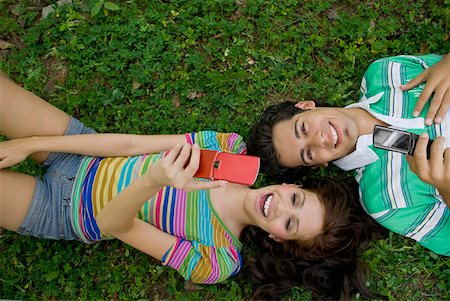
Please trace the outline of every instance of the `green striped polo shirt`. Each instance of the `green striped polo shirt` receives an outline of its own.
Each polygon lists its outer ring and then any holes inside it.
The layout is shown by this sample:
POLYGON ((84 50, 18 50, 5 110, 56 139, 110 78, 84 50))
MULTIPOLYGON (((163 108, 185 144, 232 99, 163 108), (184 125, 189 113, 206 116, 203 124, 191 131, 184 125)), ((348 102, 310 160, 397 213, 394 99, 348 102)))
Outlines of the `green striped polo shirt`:
MULTIPOLYGON (((405 156, 401 154, 374 148, 369 144, 370 149, 378 156, 378 160, 356 169, 356 178, 359 183, 361 200, 366 211, 383 226, 396 233, 414 239, 423 246, 438 254, 450 256, 450 210, 436 188, 420 180, 417 175, 411 172, 405 156)), ((382 92, 381 99, 369 104, 371 113, 387 116, 393 120, 409 121, 413 119, 412 112, 423 88, 423 84, 409 91, 402 91, 399 86, 406 83, 417 76, 425 69, 439 61, 442 57, 438 55, 425 55, 423 56, 403 56, 391 57, 378 60, 371 64, 366 72, 362 81, 360 101, 364 101, 382 92)), ((450 139, 450 110, 440 125, 425 126, 422 119, 416 119, 412 128, 402 128, 411 132, 420 133, 426 131, 432 139, 438 136, 446 136, 447 146, 450 139)), ((428 110, 428 103, 420 116, 425 117, 428 110)), ((401 128, 401 123, 388 123, 401 128)))

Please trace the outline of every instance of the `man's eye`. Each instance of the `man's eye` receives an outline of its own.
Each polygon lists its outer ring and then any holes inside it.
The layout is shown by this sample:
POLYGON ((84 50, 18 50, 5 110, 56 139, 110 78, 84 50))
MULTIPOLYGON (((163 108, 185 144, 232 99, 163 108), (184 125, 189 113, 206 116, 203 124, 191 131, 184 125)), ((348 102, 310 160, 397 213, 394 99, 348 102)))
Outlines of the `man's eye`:
POLYGON ((312 161, 312 153, 310 148, 307 148, 306 152, 308 159, 312 161))
POLYGON ((294 204, 295 206, 296 200, 296 196, 294 193, 291 200, 293 206, 294 204))
POLYGON ((286 230, 290 230, 289 229, 291 222, 291 218, 288 218, 287 222, 286 223, 286 230))
POLYGON ((306 130, 305 125, 303 122, 302 125, 301 129, 302 133, 306 135, 306 130))

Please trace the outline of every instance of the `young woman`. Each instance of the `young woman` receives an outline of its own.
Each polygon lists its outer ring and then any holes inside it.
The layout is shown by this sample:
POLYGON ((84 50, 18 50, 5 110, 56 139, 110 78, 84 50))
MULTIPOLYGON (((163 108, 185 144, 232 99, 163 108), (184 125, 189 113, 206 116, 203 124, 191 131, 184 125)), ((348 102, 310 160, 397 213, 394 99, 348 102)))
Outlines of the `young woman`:
POLYGON ((267 250, 262 268, 259 261, 254 261, 252 270, 262 284, 259 296, 274 295, 269 283, 276 283, 280 278, 263 277, 267 272, 288 279, 279 293, 303 282, 310 288, 317 291, 323 288, 324 275, 347 266, 333 278, 334 288, 324 287, 323 294, 330 295, 355 289, 364 289, 362 283, 354 280, 358 272, 356 257, 358 247, 369 238, 369 225, 364 222, 355 208, 353 192, 342 185, 326 180, 307 187, 285 184, 254 189, 230 183, 194 180, 193 176, 198 168, 200 147, 243 154, 246 150, 241 137, 236 134, 222 134, 209 131, 182 135, 141 135, 97 134, 78 121, 0 75, 0 133, 11 139, 0 144, 0 226, 19 233, 49 239, 77 240, 90 243, 109 238, 117 238, 175 269, 186 279, 205 284, 218 283, 236 274, 242 267, 241 251, 243 247, 240 238, 245 228, 252 226, 270 240, 260 251, 267 250), (4 169, 24 160, 28 156, 48 168, 42 179, 4 169), (267 271, 267 260, 275 260, 284 257, 284 263, 290 274, 280 265, 273 271, 267 271))

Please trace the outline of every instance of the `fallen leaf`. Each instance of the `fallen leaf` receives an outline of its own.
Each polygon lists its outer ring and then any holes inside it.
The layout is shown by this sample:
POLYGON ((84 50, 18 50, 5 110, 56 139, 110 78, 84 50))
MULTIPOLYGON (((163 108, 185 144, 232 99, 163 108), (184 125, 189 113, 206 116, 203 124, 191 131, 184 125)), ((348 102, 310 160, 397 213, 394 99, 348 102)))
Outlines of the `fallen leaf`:
POLYGON ((372 32, 373 28, 375 28, 376 23, 374 22, 376 21, 372 20, 368 23, 370 24, 368 30, 368 32, 372 32))
POLYGON ((334 9, 329 9, 326 14, 329 20, 334 20, 336 19, 338 15, 337 10, 333 8, 334 9))
POLYGON ((139 89, 141 85, 137 80, 133 80, 132 83, 132 89, 135 90, 139 89))
POLYGON ((204 288, 200 286, 195 284, 190 280, 189 280, 185 282, 184 289, 187 291, 196 291, 201 290, 204 288))
POLYGON ((175 108, 176 108, 180 107, 181 103, 180 102, 180 97, 177 95, 176 95, 172 98, 172 102, 175 108))
POLYGON ((9 49, 14 47, 14 45, 8 42, 0 40, 0 49, 5 50, 5 49, 9 49))
POLYGON ((55 78, 51 78, 44 87, 44 91, 48 93, 49 94, 53 94, 56 90, 56 80, 55 78))
POLYGON ((419 53, 424 54, 429 52, 428 47, 428 46, 427 42, 423 41, 420 44, 420 48, 419 53))
POLYGON ((68 72, 68 70, 66 66, 65 66, 58 72, 57 77, 57 79, 63 84, 65 83, 67 78, 68 72))
POLYGON ((187 96, 187 98, 192 100, 200 98, 206 94, 202 92, 190 92, 187 96))
MULTIPOLYGON (((41 14, 41 19, 44 19, 48 17, 48 15, 49 15, 54 12, 55 8, 55 5, 48 5, 43 8, 41 14)), ((55 4, 59 7, 60 7, 67 4, 72 4, 72 0, 60 0, 55 4)))

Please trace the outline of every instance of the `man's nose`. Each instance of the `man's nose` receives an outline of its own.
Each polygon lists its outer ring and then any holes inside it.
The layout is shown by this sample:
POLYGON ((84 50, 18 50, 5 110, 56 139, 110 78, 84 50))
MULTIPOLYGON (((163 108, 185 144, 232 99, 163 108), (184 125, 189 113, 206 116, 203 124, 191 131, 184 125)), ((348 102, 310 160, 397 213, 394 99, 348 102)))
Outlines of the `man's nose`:
POLYGON ((323 131, 318 131, 310 138, 314 141, 313 142, 312 144, 319 147, 324 147, 325 145, 325 138, 322 132, 323 131))

